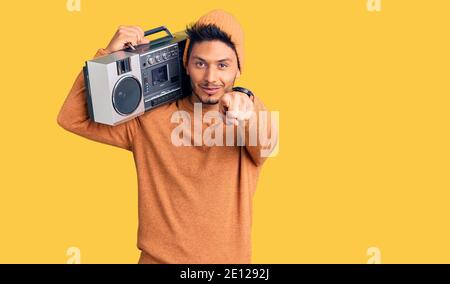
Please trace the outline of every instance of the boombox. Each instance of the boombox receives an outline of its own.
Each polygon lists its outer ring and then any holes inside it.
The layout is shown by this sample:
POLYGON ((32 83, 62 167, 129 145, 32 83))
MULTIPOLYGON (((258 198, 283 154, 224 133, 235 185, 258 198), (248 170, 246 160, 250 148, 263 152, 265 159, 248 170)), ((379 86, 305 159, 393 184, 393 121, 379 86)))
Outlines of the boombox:
POLYGON ((185 32, 172 33, 163 26, 144 32, 145 37, 165 30, 167 36, 154 40, 149 43, 127 48, 110 54, 87 61, 83 69, 86 87, 86 97, 89 115, 92 120, 96 122, 111 125, 116 125, 125 122, 161 105, 175 100, 190 94, 190 82, 183 65, 182 60, 187 37, 185 32))

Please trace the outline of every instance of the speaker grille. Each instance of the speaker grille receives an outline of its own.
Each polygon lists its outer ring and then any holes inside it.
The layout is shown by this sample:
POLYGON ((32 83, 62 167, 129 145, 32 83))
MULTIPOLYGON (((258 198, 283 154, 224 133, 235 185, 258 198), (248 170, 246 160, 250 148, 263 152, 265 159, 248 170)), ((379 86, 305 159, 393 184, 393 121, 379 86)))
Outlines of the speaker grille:
POLYGON ((113 100, 113 105, 115 109, 119 114, 124 115, 128 115, 134 112, 138 107, 141 100, 142 95, 141 86, 139 82, 136 78, 132 77, 125 77, 119 81, 116 85, 114 89, 112 98, 113 100))

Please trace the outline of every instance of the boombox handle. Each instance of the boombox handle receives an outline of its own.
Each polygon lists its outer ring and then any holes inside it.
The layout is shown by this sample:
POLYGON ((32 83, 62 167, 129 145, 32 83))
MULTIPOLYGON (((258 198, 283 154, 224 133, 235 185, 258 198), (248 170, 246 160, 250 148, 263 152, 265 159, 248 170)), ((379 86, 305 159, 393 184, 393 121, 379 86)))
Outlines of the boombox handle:
POLYGON ((161 38, 151 41, 152 44, 158 43, 164 41, 170 40, 174 38, 173 34, 164 26, 161 26, 156 28, 148 30, 144 32, 144 36, 148 36, 162 31, 164 31, 168 34, 165 37, 161 38))

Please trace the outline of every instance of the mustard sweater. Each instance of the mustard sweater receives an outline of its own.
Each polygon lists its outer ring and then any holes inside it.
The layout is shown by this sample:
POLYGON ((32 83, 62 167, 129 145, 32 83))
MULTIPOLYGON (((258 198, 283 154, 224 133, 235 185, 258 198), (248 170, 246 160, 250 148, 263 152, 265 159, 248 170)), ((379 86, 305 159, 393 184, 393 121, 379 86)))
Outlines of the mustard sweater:
MULTIPOLYGON (((193 116, 194 106, 187 97, 161 106, 138 117, 116 126, 109 126, 93 122, 89 119, 85 95, 84 75, 80 72, 58 115, 57 121, 60 126, 71 132, 92 140, 122 148, 131 151, 134 157, 138 180, 138 211, 139 221, 137 246, 141 250, 140 263, 251 263, 252 200, 256 189, 259 172, 265 159, 260 156, 261 146, 175 146, 171 141, 171 132, 178 124, 171 123, 171 117, 174 112, 184 110, 193 116)), ((254 100, 255 111, 267 109, 255 95, 254 100)), ((99 49, 95 57, 107 54, 103 49, 99 49)), ((203 130, 209 125, 202 125, 203 130)))

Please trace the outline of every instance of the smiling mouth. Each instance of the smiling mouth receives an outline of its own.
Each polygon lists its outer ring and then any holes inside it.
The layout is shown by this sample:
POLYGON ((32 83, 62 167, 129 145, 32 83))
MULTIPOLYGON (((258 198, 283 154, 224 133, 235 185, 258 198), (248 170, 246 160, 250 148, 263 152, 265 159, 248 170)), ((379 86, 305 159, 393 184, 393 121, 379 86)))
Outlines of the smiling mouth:
POLYGON ((209 95, 213 95, 219 92, 221 88, 219 87, 205 87, 201 86, 201 89, 206 93, 209 95))

